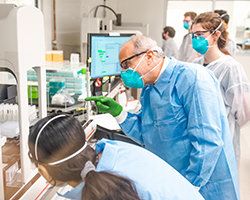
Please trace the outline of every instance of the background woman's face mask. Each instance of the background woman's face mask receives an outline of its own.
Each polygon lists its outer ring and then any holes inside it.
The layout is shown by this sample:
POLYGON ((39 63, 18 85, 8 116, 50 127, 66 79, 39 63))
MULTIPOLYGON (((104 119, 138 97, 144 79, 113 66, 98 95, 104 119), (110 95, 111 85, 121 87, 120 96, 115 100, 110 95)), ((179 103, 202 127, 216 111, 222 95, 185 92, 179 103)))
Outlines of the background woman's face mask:
POLYGON ((194 49, 199 53, 203 55, 208 51, 209 47, 213 47, 211 46, 209 46, 208 39, 211 35, 212 35, 219 29, 223 22, 221 22, 219 26, 207 37, 195 36, 196 35, 192 34, 192 43, 193 49, 194 49))
POLYGON ((192 45, 194 50, 195 50, 199 53, 203 55, 207 52, 209 48, 209 44, 207 40, 207 39, 209 36, 206 38, 198 36, 199 37, 193 37, 192 40, 192 45))

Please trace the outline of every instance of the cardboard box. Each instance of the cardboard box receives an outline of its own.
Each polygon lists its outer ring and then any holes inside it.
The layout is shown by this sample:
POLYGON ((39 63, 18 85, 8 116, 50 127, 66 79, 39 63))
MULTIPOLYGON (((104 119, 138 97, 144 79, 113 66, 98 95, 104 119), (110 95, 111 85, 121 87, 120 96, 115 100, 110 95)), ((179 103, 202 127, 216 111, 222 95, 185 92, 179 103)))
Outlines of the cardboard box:
POLYGON ((61 50, 53 50, 52 53, 52 61, 58 62, 62 62, 63 60, 63 51, 61 50))
POLYGON ((242 44, 242 48, 243 50, 250 49, 250 45, 244 44, 242 44))
POLYGON ((52 51, 46 51, 45 60, 48 61, 52 61, 53 57, 52 59, 52 51))
POLYGON ((45 60, 48 61, 63 62, 63 51, 61 50, 54 50, 52 51, 46 51, 45 60))

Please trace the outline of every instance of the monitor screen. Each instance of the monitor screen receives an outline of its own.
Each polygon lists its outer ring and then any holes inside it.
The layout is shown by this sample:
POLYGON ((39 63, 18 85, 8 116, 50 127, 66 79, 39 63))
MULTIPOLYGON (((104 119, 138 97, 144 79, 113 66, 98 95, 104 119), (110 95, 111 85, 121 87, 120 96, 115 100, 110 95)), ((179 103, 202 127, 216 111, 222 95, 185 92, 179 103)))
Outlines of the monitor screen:
POLYGON ((91 58, 90 68, 90 72, 91 78, 95 78, 107 76, 119 75, 121 71, 121 68, 119 62, 119 54, 122 44, 126 43, 130 38, 133 34, 121 34, 117 33, 113 34, 107 33, 89 33, 88 36, 88 58, 91 58))

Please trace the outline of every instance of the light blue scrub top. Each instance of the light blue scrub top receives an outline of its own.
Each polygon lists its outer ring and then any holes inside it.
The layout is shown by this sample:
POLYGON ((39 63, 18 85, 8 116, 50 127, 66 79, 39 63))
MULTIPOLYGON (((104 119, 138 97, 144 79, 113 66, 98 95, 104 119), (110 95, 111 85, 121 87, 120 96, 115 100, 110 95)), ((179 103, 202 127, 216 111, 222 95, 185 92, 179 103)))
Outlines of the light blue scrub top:
POLYGON ((168 163, 190 181, 194 186, 201 187, 199 191, 206 200, 233 200, 240 199, 238 182, 238 178, 234 153, 231 136, 224 105, 218 84, 216 79, 211 71, 197 64, 180 62, 171 57, 171 61, 154 85, 146 85, 142 90, 140 100, 142 107, 137 113, 133 114, 129 113, 126 119, 120 125, 124 133, 140 144, 145 145, 146 148, 160 157, 168 163))
MULTIPOLYGON (((152 153, 138 146, 124 142, 104 139, 101 139, 96 146, 96 153, 98 154, 102 151, 102 155, 97 166, 96 171, 105 171, 120 175, 130 179, 134 182, 139 197, 143 200, 204 200, 197 190, 182 176, 168 164, 152 153)), ((81 199, 81 193, 84 183, 82 183, 75 188, 64 195, 59 195, 66 198, 81 199)))

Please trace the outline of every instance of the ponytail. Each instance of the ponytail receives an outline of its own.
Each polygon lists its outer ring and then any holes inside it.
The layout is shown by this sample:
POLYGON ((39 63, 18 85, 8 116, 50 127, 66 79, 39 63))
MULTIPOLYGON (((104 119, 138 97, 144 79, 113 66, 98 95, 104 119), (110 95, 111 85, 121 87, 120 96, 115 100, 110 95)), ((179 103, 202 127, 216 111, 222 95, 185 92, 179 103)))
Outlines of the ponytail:
POLYGON ((99 200, 140 200, 133 183, 130 179, 125 178, 121 176, 115 175, 111 173, 102 171, 103 172, 97 172, 93 170, 90 170, 86 175, 84 179, 85 180, 85 184, 82 190, 82 200, 94 200, 92 199, 99 200))
POLYGON ((218 39, 217 43, 218 47, 222 53, 224 53, 226 55, 231 55, 225 47, 226 47, 227 40, 228 36, 228 32, 226 30, 222 32, 221 33, 221 34, 219 38, 218 39))

